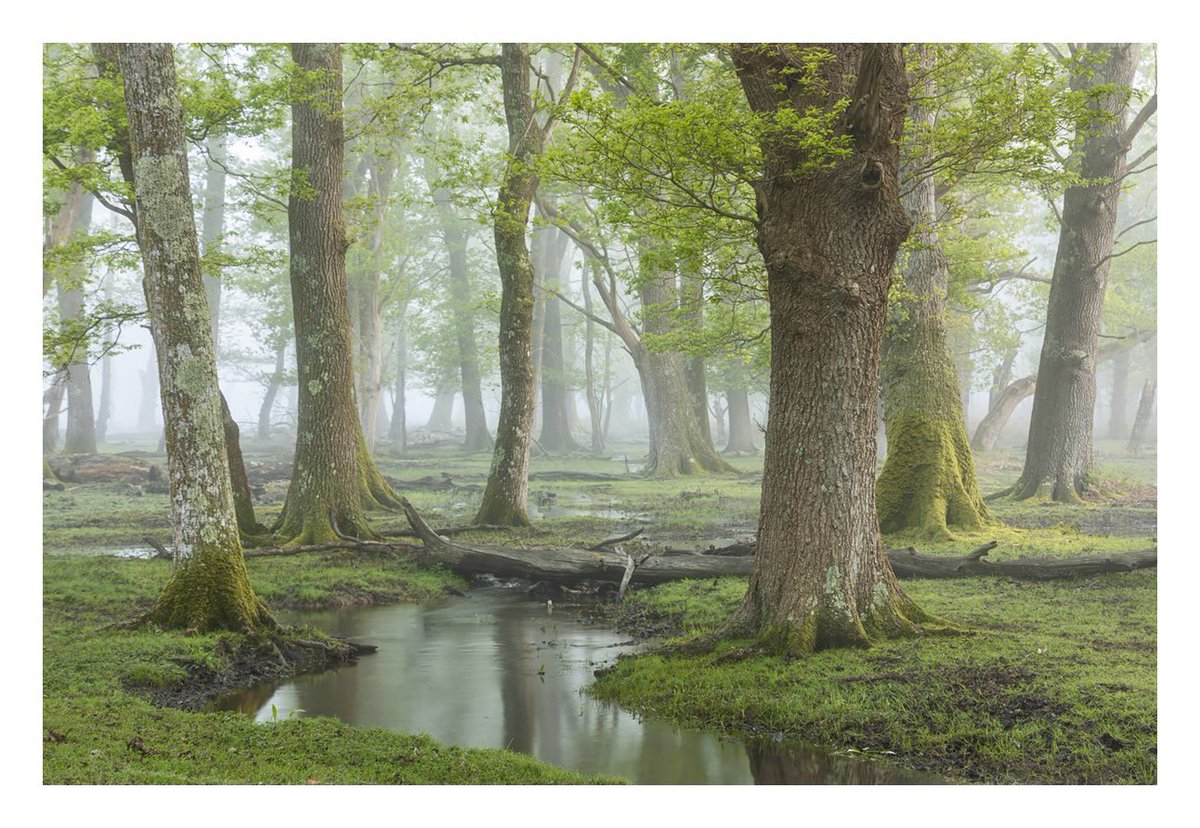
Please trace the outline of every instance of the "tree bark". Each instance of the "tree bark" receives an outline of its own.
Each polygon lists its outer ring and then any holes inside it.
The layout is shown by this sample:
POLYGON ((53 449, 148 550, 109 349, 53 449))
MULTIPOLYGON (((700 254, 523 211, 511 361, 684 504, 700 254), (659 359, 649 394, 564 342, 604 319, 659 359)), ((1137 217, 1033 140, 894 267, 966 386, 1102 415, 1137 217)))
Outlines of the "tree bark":
POLYGON ((211 629, 254 630, 275 624, 255 595, 247 575, 237 529, 223 429, 213 340, 201 271, 172 46, 161 44, 124 44, 118 48, 125 93, 137 210, 137 234, 145 272, 144 284, 158 360, 171 493, 175 570, 147 618, 161 625, 206 631, 211 629))
POLYGON ((977 451, 992 451, 998 439, 1016 407, 1025 399, 1034 393, 1037 377, 1029 376, 1017 380, 1008 385, 1000 394, 992 407, 978 425, 972 440, 972 448, 977 451))
POLYGON ((1117 355, 1113 360, 1112 385, 1110 400, 1110 408, 1108 426, 1108 438, 1113 439, 1122 439, 1129 431, 1127 412, 1129 391, 1128 387, 1129 373, 1131 359, 1130 352, 1126 350, 1117 355))
POLYGON ((405 320, 401 317, 400 325, 396 338, 396 375, 392 394, 393 410, 389 430, 389 438, 402 452, 407 449, 406 381, 407 373, 407 341, 405 320))
MULTIPOLYGON (((661 554, 628 554, 613 542, 584 549, 574 548, 545 549, 461 543, 439 535, 407 501, 405 511, 416 536, 423 542, 426 558, 466 577, 484 574, 574 586, 586 581, 622 584, 628 575, 630 583, 649 586, 677 580, 752 575, 755 563, 753 544, 719 549, 708 554, 680 551, 661 554)), ((1068 558, 1030 558, 993 562, 982 560, 997 543, 992 542, 962 557, 922 555, 911 548, 886 550, 886 556, 898 578, 939 578, 981 576, 1001 576, 1027 580, 1057 580, 1155 567, 1157 563, 1157 548, 1068 558)))
POLYGON ((754 427, 750 411, 749 394, 746 388, 735 388, 727 391, 728 441, 724 451, 757 454, 758 450, 754 441, 754 427))
MULTIPOLYGON (((454 327, 456 336, 464 407, 465 427, 464 448, 471 453, 491 449, 492 439, 488 429, 483 401, 478 347, 475 335, 475 323, 467 254, 468 236, 464 222, 454 211, 448 190, 438 188, 433 191, 432 198, 438 214, 449 262, 449 282, 454 327)), ((431 187, 439 176, 428 157, 426 161, 426 177, 431 187)))
POLYGON ((1139 454, 1145 445, 1151 429, 1155 404, 1157 383, 1155 379, 1148 379, 1144 385, 1133 428, 1129 439, 1128 450, 1135 455, 1139 454))
POLYGON ((566 384, 562 329, 561 304, 556 294, 560 289, 565 254, 568 247, 568 237, 556 228, 547 228, 553 235, 548 243, 543 278, 544 298, 541 377, 542 418, 539 444, 548 452, 568 452, 579 448, 571 433, 567 407, 574 404, 566 384))
POLYGON ((274 368, 261 404, 258 417, 257 436, 259 440, 266 441, 270 439, 272 424, 271 416, 279 390, 282 384, 285 367, 286 343, 281 343, 276 350, 274 368))
MULTIPOLYGON (((71 362, 66 368, 67 422, 63 450, 67 453, 89 454, 96 452, 97 441, 89 356, 89 338, 76 344, 71 362)), ((86 274, 77 266, 66 280, 59 278, 58 283, 59 316, 65 322, 83 323, 85 315, 83 282, 86 274)), ((74 214, 75 221, 69 240, 86 235, 90 227, 94 198, 86 192, 74 214)))
POLYGON ((290 272, 298 368, 298 424, 293 474, 284 507, 272 531, 287 545, 311 545, 337 539, 331 513, 342 533, 356 537, 374 537, 365 517, 365 508, 393 506, 399 502, 369 456, 357 415, 345 257, 347 247, 342 206, 344 131, 342 117, 342 62, 340 45, 332 44, 292 44, 292 56, 298 68, 314 78, 312 88, 304 90, 292 103, 292 163, 296 178, 305 183, 288 197, 290 272))
POLYGON ((737 45, 732 50, 734 64, 752 110, 770 119, 782 111, 829 111, 847 97, 851 106, 835 120, 834 133, 849 152, 804 169, 810 158, 785 132, 769 131, 762 140, 764 175, 756 184, 758 245, 766 264, 772 337, 770 399, 757 554, 745 601, 720 635, 755 638, 757 646, 769 652, 800 654, 828 647, 869 644, 887 637, 917 633, 921 623, 939 621, 918 608, 900 589, 882 545, 875 503, 876 415, 882 337, 893 264, 912 221, 898 198, 899 144, 908 102, 902 48, 896 44, 825 44, 819 52, 801 45, 737 45), (811 80, 795 68, 823 55, 811 80))
MULTIPOLYGON (((106 350, 101 359, 101 393, 96 416, 95 431, 97 443, 102 444, 106 441, 108 424, 111 417, 113 398, 113 385, 112 355, 106 350)), ((112 282, 113 282, 111 274, 105 283, 105 300, 111 303, 113 295, 112 282)))
MULTIPOLYGON (((882 353, 882 382, 887 445, 885 463, 875 489, 881 531, 898 532, 910 529, 935 540, 951 537, 951 530, 975 531, 987 524, 988 512, 978 488, 954 363, 948 351, 945 326, 948 263, 941 248, 936 225, 938 212, 932 167, 931 151, 921 148, 913 164, 919 178, 907 181, 907 192, 902 200, 917 232, 904 272, 905 290, 895 309, 903 321, 896 320, 886 331, 882 353)), ((934 128, 934 112, 916 102, 909 108, 919 141, 934 128)), ((926 79, 933 67, 932 49, 921 47, 918 71, 926 79)), ((927 80, 917 99, 927 99, 935 93, 932 82, 927 80)))
POLYGON ((359 275, 357 292, 359 347, 362 358, 360 366, 360 425, 369 451, 373 451, 377 443, 379 410, 382 403, 383 375, 383 298, 381 290, 384 262, 385 220, 387 216, 387 206, 396 166, 392 161, 372 155, 367 165, 369 176, 369 194, 373 201, 373 223, 369 244, 367 269, 359 275))
POLYGON ((1136 44, 1090 44, 1086 53, 1107 52, 1104 62, 1076 72, 1071 79, 1072 90, 1100 92, 1089 105, 1109 117, 1079 141, 1079 173, 1088 184, 1068 187, 1064 196, 1059 241, 1050 291, 1044 339, 1039 361, 1025 464, 1022 474, 1009 493, 1016 499, 1046 496, 1056 501, 1077 502, 1086 490, 1093 466, 1092 443, 1096 389, 1097 341, 1109 268, 1114 245, 1117 211, 1128 146, 1126 132, 1127 97, 1140 50, 1136 44), (1111 91, 1097 88, 1112 85, 1111 91))
POLYGON ((43 401, 45 408, 42 433, 44 453, 54 452, 57 448, 60 434, 60 422, 63 398, 65 393, 66 379, 65 371, 60 371, 53 376, 49 387, 44 391, 43 401))
POLYGON ((240 429, 230 413, 224 393, 218 392, 220 401, 224 438, 229 468, 235 515, 238 528, 243 535, 252 536, 266 533, 268 529, 257 521, 254 513, 252 495, 240 446, 240 429))
POLYGON ((509 136, 508 160, 495 209, 494 238, 502 286, 499 339, 499 355, 502 395, 492 465, 475 523, 505 525, 527 525, 528 475, 535 395, 532 361, 532 332, 534 296, 534 271, 526 241, 531 203, 539 181, 533 165, 544 147, 544 133, 535 120, 529 86, 531 68, 528 44, 502 44, 501 65, 504 107, 509 136))

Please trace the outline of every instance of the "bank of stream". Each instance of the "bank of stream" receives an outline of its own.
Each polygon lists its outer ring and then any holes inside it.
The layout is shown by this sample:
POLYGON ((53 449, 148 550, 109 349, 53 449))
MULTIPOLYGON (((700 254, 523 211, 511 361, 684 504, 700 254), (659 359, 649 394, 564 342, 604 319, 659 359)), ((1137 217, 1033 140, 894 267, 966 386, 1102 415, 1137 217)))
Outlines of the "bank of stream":
POLYGON ((617 776, 642 784, 858 783, 871 784, 937 783, 940 779, 898 767, 771 740, 741 741, 673 727, 662 721, 635 716, 612 703, 592 699, 584 690, 594 673, 637 646, 615 631, 594 623, 580 610, 529 599, 523 590, 502 584, 470 589, 465 596, 420 603, 281 614, 280 621, 313 626, 328 633, 377 646, 379 651, 347 667, 250 688, 219 700, 214 707, 249 714, 265 725, 294 716, 332 716, 354 725, 427 734, 443 742, 468 747, 504 748, 529 754, 547 763, 585 773, 617 776))

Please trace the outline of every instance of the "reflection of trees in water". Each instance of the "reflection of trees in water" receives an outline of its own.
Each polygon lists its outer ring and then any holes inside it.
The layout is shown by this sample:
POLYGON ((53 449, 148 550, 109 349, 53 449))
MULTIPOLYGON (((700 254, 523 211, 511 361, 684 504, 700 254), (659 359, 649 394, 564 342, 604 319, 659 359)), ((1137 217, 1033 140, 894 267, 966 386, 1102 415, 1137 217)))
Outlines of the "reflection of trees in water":
POLYGON ((760 745, 748 744, 746 748, 752 774, 756 784, 893 784, 906 781, 896 769, 879 766, 871 762, 856 762, 822 754, 814 751, 788 750, 771 745, 760 745))
POLYGON ((535 653, 527 644, 524 627, 525 620, 510 613, 500 612, 495 619, 495 638, 501 654, 501 701, 503 709, 503 746, 511 750, 532 754, 533 750, 535 730, 533 685, 538 679, 534 663, 535 653))

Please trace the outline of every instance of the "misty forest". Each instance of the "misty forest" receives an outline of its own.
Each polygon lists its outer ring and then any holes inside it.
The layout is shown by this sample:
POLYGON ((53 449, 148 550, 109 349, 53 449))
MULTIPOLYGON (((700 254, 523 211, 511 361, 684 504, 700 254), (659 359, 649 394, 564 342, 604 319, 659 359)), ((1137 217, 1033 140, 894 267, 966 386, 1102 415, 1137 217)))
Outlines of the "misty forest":
POLYGON ((43 780, 47 783, 1129 783, 1157 782, 1156 171, 1157 52, 1154 44, 53 43, 42 46, 43 780))

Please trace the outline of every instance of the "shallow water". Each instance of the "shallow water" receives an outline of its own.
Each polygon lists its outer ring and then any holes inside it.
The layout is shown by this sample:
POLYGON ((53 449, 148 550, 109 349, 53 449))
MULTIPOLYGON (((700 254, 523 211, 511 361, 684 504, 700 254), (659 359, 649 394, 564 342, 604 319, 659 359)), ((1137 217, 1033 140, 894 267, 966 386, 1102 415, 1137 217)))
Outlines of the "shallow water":
POLYGON ((312 625, 332 634, 378 645, 379 651, 352 666, 251 689, 223 699, 216 708, 245 712, 264 722, 296 715, 329 715, 353 724, 411 733, 426 733, 443 742, 472 747, 506 748, 531 754, 546 762, 590 774, 617 776, 645 784, 850 783, 927 783, 934 778, 813 750, 773 744, 751 745, 634 716, 612 703, 596 701, 582 692, 596 670, 633 648, 619 633, 590 624, 573 613, 527 599, 520 590, 491 587, 471 590, 467 596, 427 603, 292 614, 281 620, 312 625))

